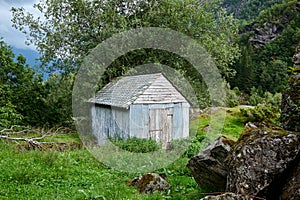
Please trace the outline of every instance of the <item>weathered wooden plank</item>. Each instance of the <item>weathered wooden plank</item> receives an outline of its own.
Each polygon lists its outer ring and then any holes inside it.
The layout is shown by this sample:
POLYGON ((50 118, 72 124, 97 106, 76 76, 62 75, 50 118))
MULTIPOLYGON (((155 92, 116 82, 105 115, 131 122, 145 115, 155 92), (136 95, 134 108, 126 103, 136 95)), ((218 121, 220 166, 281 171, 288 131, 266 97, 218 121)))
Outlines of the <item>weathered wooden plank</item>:
POLYGON ((130 135, 133 136, 137 137, 141 137, 143 133, 143 129, 142 112, 142 105, 132 105, 130 108, 130 135))

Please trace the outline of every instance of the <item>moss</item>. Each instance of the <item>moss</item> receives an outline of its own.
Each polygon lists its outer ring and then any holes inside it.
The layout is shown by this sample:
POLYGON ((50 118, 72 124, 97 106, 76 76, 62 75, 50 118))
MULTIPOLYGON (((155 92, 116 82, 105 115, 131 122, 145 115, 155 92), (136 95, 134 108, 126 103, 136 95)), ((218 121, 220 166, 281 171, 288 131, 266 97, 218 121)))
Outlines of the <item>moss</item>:
POLYGON ((146 191, 145 190, 145 189, 148 184, 156 178, 151 174, 147 174, 143 176, 142 177, 138 182, 138 188, 141 193, 146 191))
POLYGON ((229 138, 224 137, 222 141, 226 146, 227 144, 231 146, 235 144, 235 141, 229 138))

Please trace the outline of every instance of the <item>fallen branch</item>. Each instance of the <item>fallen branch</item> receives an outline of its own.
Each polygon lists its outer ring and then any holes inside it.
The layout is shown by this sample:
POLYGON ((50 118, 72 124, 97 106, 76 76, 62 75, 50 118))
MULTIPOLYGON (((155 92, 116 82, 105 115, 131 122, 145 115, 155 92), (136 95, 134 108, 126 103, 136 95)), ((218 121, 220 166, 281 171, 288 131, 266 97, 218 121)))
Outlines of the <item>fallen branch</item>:
POLYGON ((12 125, 12 127, 8 129, 4 129, 0 130, 0 134, 1 134, 5 133, 6 135, 13 134, 18 135, 22 134, 26 134, 31 130, 27 127, 26 127, 14 125, 13 127, 12 125), (22 129, 21 131, 15 131, 15 128, 22 129))
POLYGON ((48 129, 46 132, 45 129, 31 129, 27 127, 25 127, 26 129, 19 131, 15 131, 16 126, 12 126, 12 127, 8 129, 4 129, 0 131, 0 139, 12 141, 16 142, 17 144, 21 146, 18 141, 23 141, 28 143, 28 146, 26 146, 22 145, 22 148, 29 149, 36 149, 43 150, 49 148, 57 147, 65 149, 67 145, 67 143, 57 142, 40 142, 40 140, 42 140, 46 138, 47 137, 54 136, 58 133, 62 131, 70 131, 71 129, 63 127, 56 128, 54 132, 54 128, 48 129), (18 135, 23 134, 21 135, 27 134, 31 134, 29 133, 36 134, 40 135, 42 136, 33 137, 27 138, 29 137, 13 137, 13 135, 18 135))

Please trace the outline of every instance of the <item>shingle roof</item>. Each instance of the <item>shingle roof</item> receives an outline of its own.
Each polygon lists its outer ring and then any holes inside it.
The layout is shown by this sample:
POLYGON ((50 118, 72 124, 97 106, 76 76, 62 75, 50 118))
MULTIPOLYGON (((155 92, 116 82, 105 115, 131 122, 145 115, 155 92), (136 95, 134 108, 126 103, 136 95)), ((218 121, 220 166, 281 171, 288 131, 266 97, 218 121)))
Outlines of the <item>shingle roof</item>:
POLYGON ((157 73, 153 74, 147 74, 121 77, 116 80, 111 82, 99 91, 94 98, 89 99, 89 102, 93 103, 118 107, 127 108, 136 101, 138 103, 156 103, 187 102, 185 99, 161 73, 157 73), (138 99, 141 95, 142 98, 138 99), (153 87, 153 82, 155 84, 153 87))

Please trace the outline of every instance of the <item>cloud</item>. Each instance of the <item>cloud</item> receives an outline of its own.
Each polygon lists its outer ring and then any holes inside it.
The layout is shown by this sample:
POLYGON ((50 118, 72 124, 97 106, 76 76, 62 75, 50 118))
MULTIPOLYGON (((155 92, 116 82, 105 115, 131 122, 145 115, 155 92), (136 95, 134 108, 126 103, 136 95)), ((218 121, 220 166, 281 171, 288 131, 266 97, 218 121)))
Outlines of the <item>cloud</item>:
POLYGON ((12 23, 11 21, 12 15, 10 11, 12 7, 24 7, 26 11, 28 11, 33 14, 37 16, 40 14, 33 8, 33 4, 38 1, 36 0, 4 0, 0 1, 0 37, 3 37, 4 41, 9 45, 19 49, 27 49, 36 50, 36 48, 32 45, 28 46, 25 44, 26 38, 26 37, 23 33, 16 29, 12 27, 12 23))

